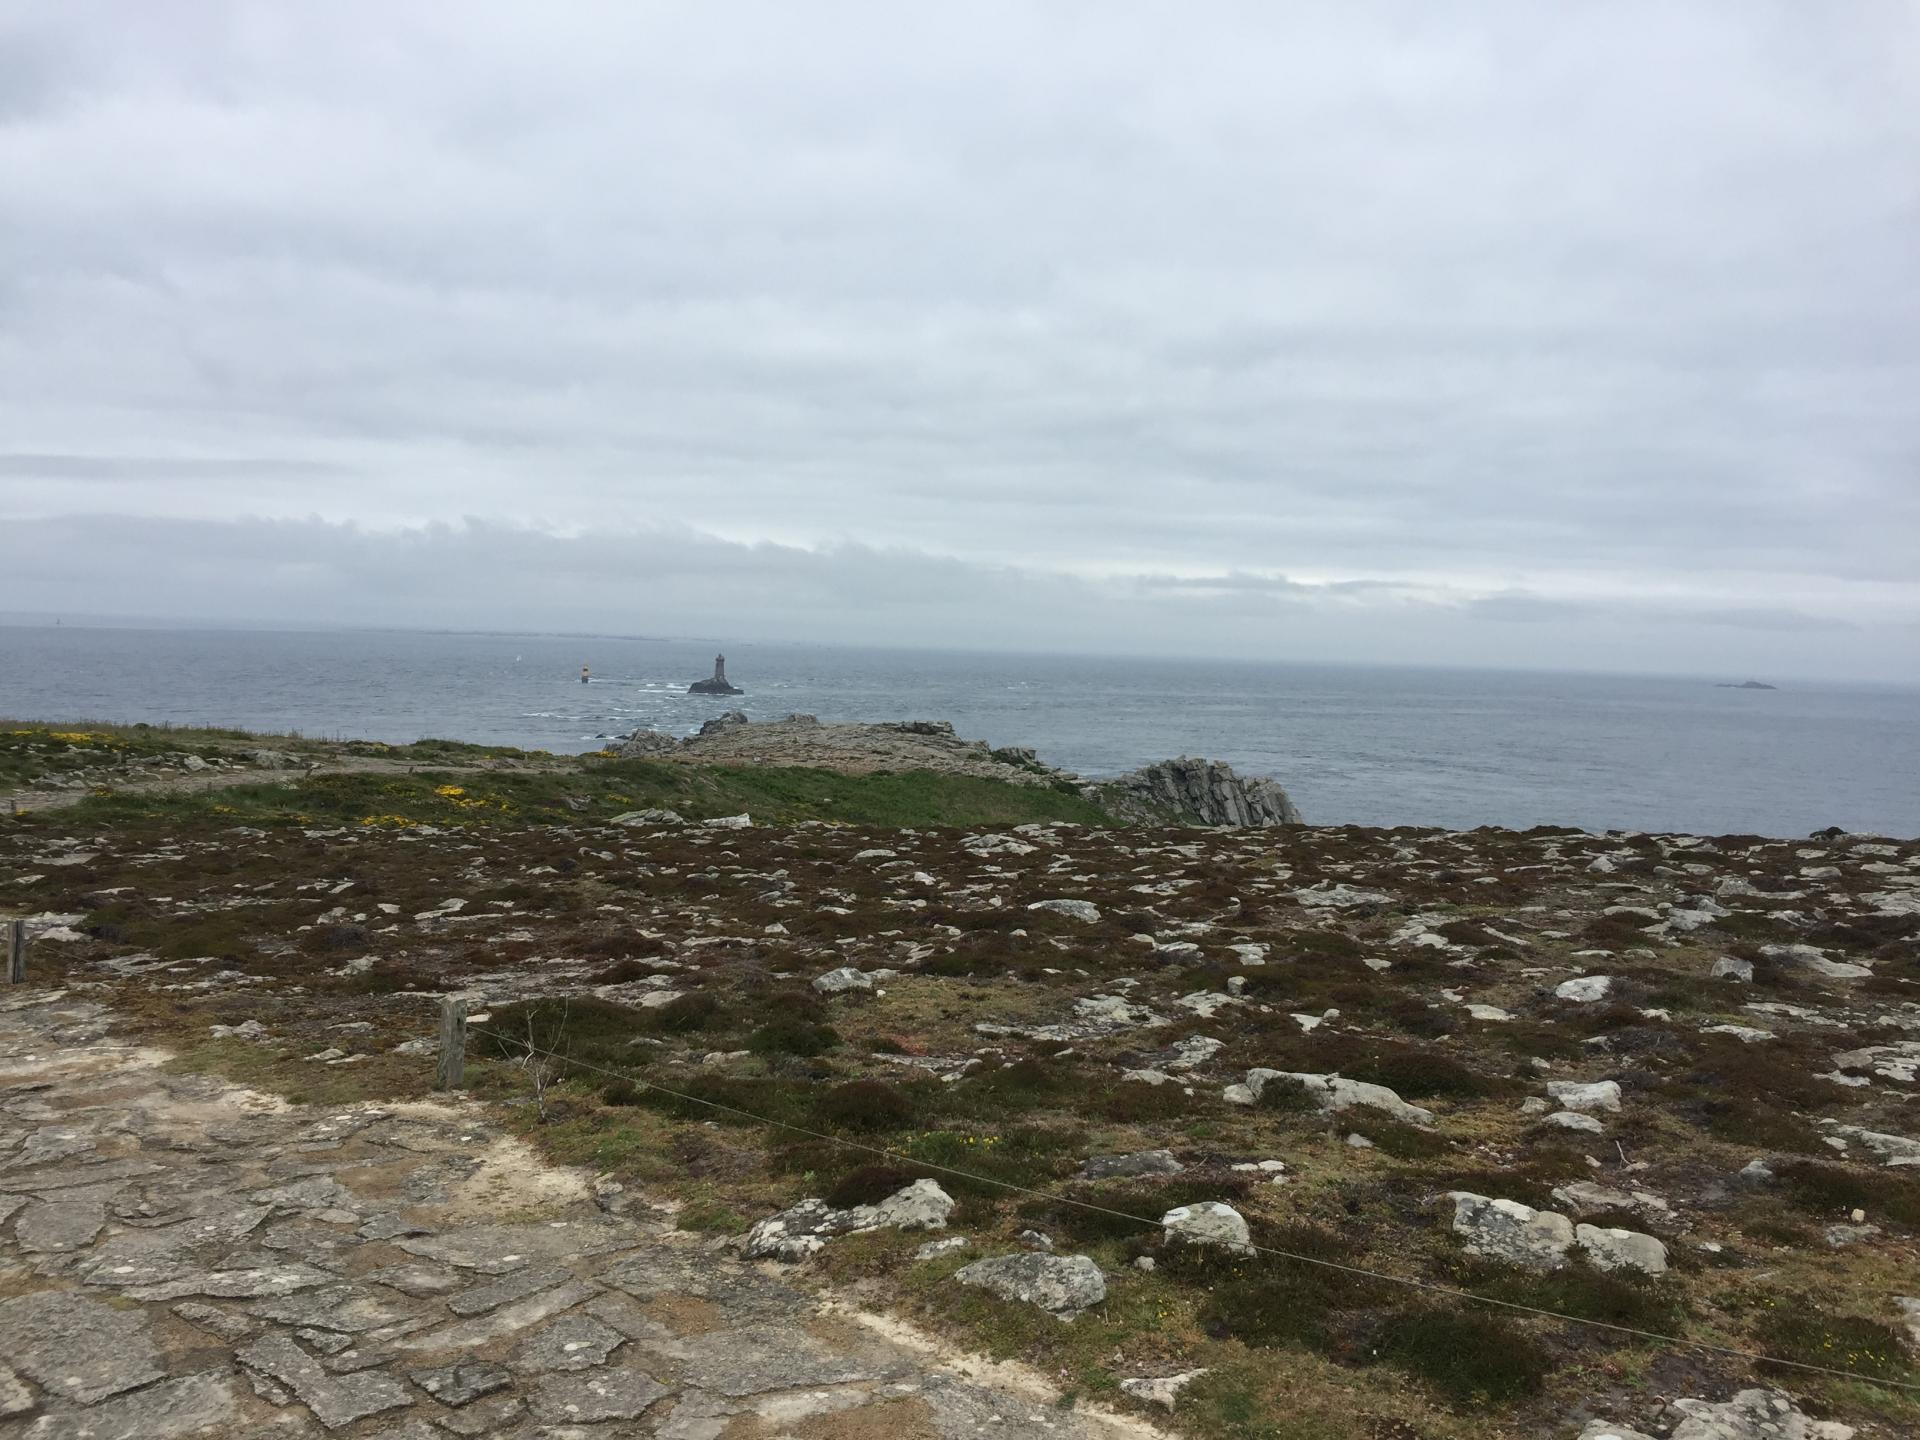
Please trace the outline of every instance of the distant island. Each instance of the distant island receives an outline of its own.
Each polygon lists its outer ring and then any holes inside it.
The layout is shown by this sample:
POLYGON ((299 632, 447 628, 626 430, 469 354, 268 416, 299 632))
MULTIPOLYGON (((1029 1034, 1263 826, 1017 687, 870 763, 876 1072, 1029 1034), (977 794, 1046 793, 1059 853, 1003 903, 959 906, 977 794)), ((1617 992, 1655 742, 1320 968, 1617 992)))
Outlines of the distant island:
POLYGON ((741 689, 730 684, 726 676, 724 655, 716 655, 714 673, 710 678, 694 682, 688 688, 688 694, 725 695, 736 695, 744 693, 741 689))
POLYGON ((1750 679, 1740 683, 1723 682, 1717 683, 1716 688, 1731 688, 1745 690, 1755 690, 1768 691, 1777 690, 1777 686, 1750 679))

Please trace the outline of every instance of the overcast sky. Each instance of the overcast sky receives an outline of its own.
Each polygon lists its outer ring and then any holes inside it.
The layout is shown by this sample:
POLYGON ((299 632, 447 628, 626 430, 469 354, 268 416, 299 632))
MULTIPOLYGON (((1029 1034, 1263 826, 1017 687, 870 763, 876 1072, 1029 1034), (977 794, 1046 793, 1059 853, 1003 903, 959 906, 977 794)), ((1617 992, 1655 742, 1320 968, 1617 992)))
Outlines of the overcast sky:
POLYGON ((1904 1, 1501 4, 784 3, 0 3, 0 611, 595 630, 962 645, 1920 679, 1920 8, 1904 1))

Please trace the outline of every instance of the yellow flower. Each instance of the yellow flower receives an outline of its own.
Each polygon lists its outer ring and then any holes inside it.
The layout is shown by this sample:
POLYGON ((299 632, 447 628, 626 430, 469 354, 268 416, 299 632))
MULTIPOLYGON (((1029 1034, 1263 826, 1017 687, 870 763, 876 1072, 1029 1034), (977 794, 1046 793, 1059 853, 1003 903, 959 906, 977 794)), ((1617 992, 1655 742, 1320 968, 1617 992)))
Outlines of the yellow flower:
POLYGON ((436 788, 434 794, 450 798, 464 795, 464 788, 456 785, 443 785, 436 788))

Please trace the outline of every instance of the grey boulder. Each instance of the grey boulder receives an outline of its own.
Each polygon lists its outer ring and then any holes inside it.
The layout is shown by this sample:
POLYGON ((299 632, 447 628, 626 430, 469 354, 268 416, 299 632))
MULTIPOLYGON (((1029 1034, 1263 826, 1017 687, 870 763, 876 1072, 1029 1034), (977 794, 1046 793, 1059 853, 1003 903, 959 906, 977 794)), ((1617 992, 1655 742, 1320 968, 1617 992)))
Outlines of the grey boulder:
POLYGON ((1235 1209, 1221 1202, 1209 1201, 1170 1209, 1161 1217, 1165 1240, 1218 1246, 1239 1254, 1253 1254, 1248 1223, 1235 1209))
POLYGON ((1067 1322, 1106 1299, 1105 1279, 1095 1262, 1085 1255, 1059 1256, 1041 1253, 1025 1253, 980 1260, 958 1270, 953 1277, 961 1284, 984 1289, 1002 1298, 1035 1306, 1067 1322))
POLYGON ((933 1180, 921 1178, 878 1203, 835 1210, 819 1199, 808 1199, 753 1226, 742 1243, 742 1254, 749 1259, 775 1259, 795 1263, 819 1252, 828 1238, 880 1229, 943 1230, 956 1202, 933 1180))

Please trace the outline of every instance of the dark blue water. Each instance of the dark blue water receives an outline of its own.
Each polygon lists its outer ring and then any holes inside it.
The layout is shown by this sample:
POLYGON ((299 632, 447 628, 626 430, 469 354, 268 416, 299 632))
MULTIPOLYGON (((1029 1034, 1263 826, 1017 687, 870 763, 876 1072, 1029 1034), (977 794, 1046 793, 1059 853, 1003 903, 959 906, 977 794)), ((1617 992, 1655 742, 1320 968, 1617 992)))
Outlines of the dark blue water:
POLYGON ((1903 836, 1920 835, 1920 690, 1795 685, 1772 692, 1718 689, 1707 679, 934 653, 772 645, 730 645, 729 674, 748 693, 730 700, 686 696, 686 684, 710 672, 713 645, 633 639, 395 632, 237 632, 0 627, 0 714, 11 718, 198 723, 407 742, 427 735, 574 752, 641 725, 684 734, 729 706, 763 720, 802 710, 826 720, 951 719, 963 736, 1036 747, 1045 759, 1093 776, 1180 754, 1205 755, 1281 779, 1310 821, 1450 826, 1553 824, 1795 836, 1833 824, 1903 836), (593 684, 578 683, 581 664, 592 665, 593 684))

